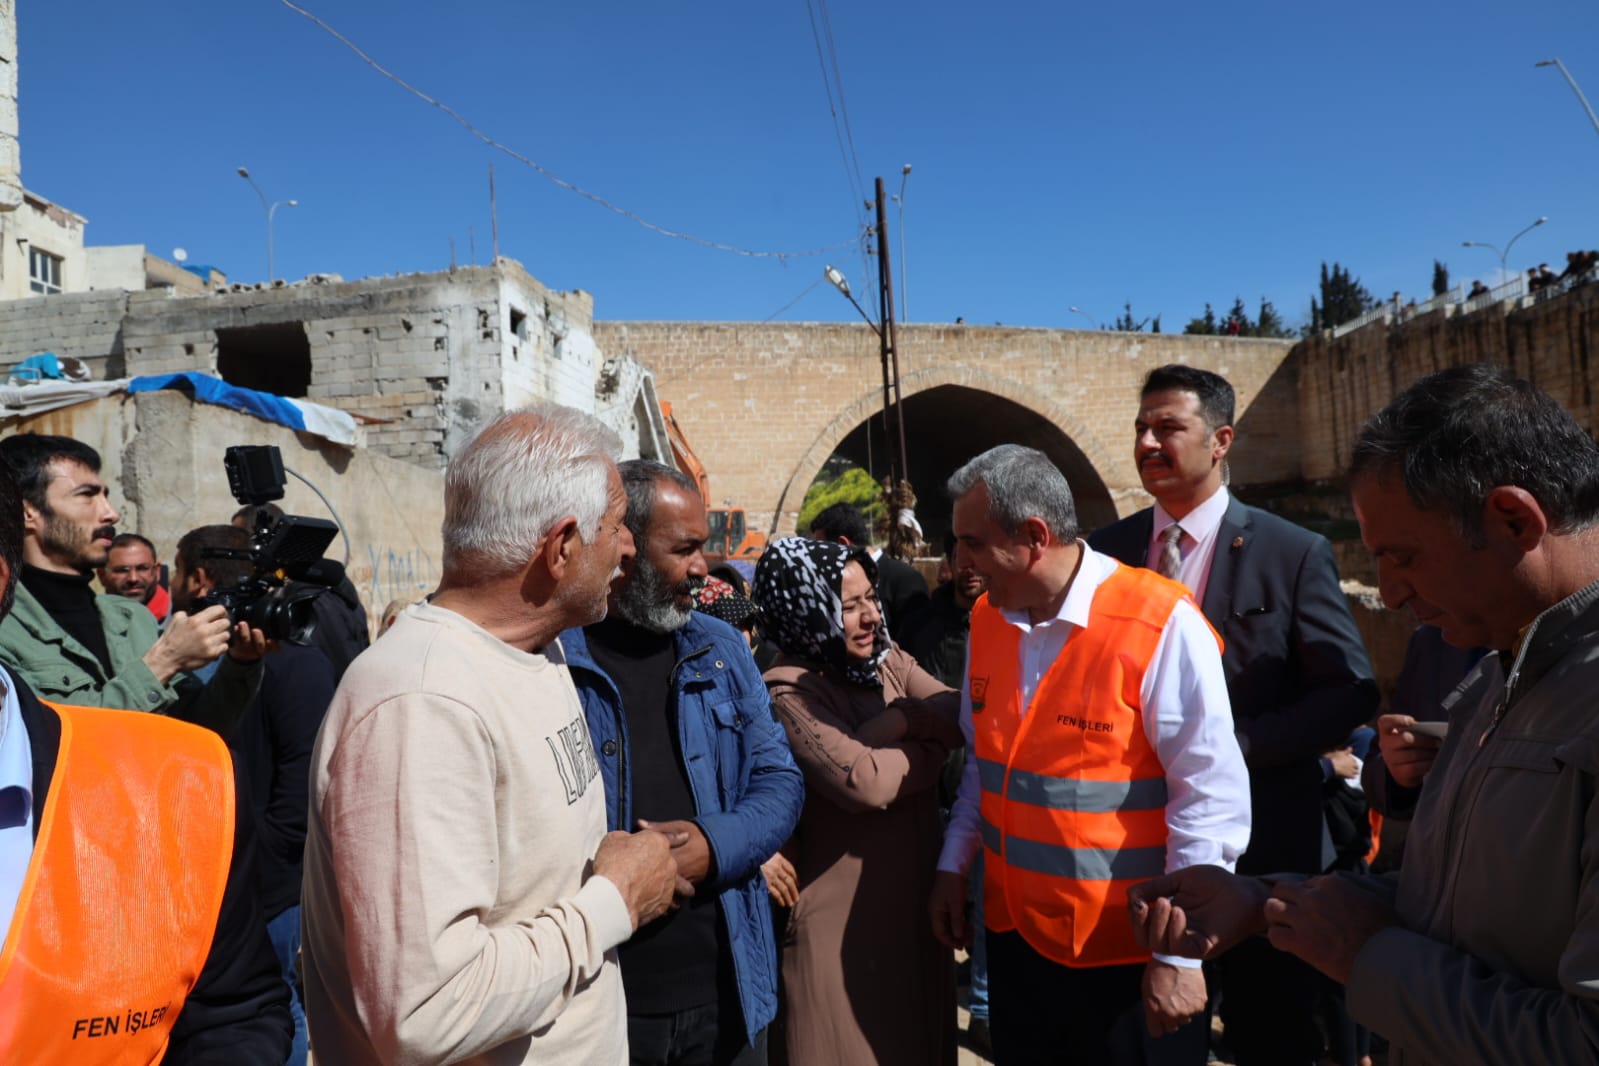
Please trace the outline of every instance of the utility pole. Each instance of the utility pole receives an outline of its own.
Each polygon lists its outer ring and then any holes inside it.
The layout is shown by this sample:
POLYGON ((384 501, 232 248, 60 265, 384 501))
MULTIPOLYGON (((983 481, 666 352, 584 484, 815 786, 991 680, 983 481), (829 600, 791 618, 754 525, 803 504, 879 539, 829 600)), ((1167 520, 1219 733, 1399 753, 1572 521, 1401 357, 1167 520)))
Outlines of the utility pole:
MULTIPOLYGON (((876 181, 876 204, 881 315, 880 320, 883 324, 880 339, 885 383, 892 384, 892 411, 890 431, 897 439, 890 439, 890 448, 897 446, 897 460, 898 478, 909 480, 908 456, 903 418, 892 273, 890 259, 883 178, 879 177, 876 181)), ((885 410, 888 410, 888 394, 885 388, 885 410)))
POLYGON ((903 528, 897 520, 895 500, 903 498, 908 508, 912 492, 910 482, 899 365, 889 238, 886 219, 886 200, 884 180, 879 176, 875 182, 881 325, 879 334, 885 397, 885 416, 892 412, 886 427, 890 435, 889 447, 895 458, 890 464, 889 508, 889 553, 897 557, 903 555, 905 546, 903 528))

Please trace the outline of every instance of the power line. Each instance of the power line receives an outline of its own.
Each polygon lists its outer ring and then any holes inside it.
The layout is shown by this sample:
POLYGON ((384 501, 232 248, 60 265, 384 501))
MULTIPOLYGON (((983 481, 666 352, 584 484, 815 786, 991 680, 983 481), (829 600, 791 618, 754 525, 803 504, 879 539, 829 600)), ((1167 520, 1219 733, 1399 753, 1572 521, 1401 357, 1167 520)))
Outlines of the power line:
MULTIPOLYGON (((807 7, 821 72, 843 164, 854 196, 852 212, 868 211, 871 205, 865 194, 865 185, 849 122, 841 73, 826 0, 807 0, 807 7), (818 29, 818 9, 820 13, 820 29, 818 29)), ((869 244, 863 235, 860 245, 862 276, 869 276, 871 272, 869 244)), ((866 234, 870 232, 870 223, 857 213, 856 217, 866 234)))
POLYGON ((836 46, 834 40, 826 0, 817 0, 821 13, 822 25, 825 32, 827 47, 838 97, 839 109, 858 187, 865 189, 864 177, 856 151, 849 119, 842 78, 838 63, 836 46))
POLYGON ((828 278, 824 275, 815 280, 793 299, 776 311, 762 320, 763 324, 769 323, 796 305, 828 278))
POLYGON ((833 83, 825 54, 813 0, 807 0, 807 10, 821 75, 843 167, 854 205, 859 205, 865 199, 858 165, 851 169, 850 154, 845 142, 844 127, 841 122, 838 107, 834 100, 833 83))
POLYGON ((444 113, 485 144, 523 164, 555 184, 663 236, 746 257, 785 259, 818 256, 857 243, 859 236, 818 249, 796 252, 780 252, 747 249, 695 236, 658 225, 604 198, 560 177, 532 159, 493 138, 452 107, 430 96, 383 66, 351 40, 319 17, 291 0, 278 0, 282 5, 310 21, 353 52, 370 67, 412 95, 444 113))

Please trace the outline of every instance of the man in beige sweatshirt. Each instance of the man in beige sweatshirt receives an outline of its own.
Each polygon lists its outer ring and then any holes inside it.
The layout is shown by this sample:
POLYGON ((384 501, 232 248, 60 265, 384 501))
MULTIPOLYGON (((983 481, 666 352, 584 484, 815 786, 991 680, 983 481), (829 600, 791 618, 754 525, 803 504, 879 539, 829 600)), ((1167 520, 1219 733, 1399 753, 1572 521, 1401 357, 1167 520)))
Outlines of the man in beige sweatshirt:
POLYGON ((304 998, 315 1056, 338 1064, 523 1063, 623 1066, 627 1061, 625 1008, 614 948, 642 924, 667 910, 678 882, 668 836, 657 832, 607 833, 602 785, 583 716, 556 635, 603 617, 610 579, 632 550, 616 463, 617 436, 587 415, 551 405, 503 415, 456 455, 447 471, 442 581, 430 602, 408 608, 388 633, 349 667, 314 750, 303 903, 304 998))

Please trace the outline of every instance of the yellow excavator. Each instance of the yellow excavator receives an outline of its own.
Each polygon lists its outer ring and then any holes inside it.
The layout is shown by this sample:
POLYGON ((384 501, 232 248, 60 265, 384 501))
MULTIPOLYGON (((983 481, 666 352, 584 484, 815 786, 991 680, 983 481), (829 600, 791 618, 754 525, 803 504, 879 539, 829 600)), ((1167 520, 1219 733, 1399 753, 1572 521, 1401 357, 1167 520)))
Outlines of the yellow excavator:
POLYGON ((660 405, 674 459, 679 469, 694 479, 707 506, 707 516, 710 534, 704 548, 705 557, 712 564, 726 560, 752 563, 761 556, 768 544, 765 532, 749 528, 744 508, 712 506, 708 473, 688 443, 685 435, 673 415, 672 404, 662 401, 660 405))

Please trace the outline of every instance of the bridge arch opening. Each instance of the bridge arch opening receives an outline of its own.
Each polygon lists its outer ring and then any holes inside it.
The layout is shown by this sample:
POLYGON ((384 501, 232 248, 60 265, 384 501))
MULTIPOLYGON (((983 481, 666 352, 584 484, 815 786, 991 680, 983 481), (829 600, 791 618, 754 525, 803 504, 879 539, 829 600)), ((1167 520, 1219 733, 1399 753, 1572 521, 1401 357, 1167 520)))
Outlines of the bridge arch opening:
MULTIPOLYGON (((949 528, 951 504, 943 490, 948 478, 967 461, 996 445, 1015 442, 1044 452, 1065 475, 1073 491, 1080 525, 1085 533, 1116 520, 1117 510, 1106 484, 1086 454, 1060 427, 1029 407, 991 392, 959 385, 942 384, 906 396, 903 404, 910 478, 918 499, 917 515, 932 551, 940 550, 944 533, 949 528)), ((887 474, 889 455, 882 411, 878 410, 848 433, 834 450, 834 457, 869 471, 879 479, 887 474)))

